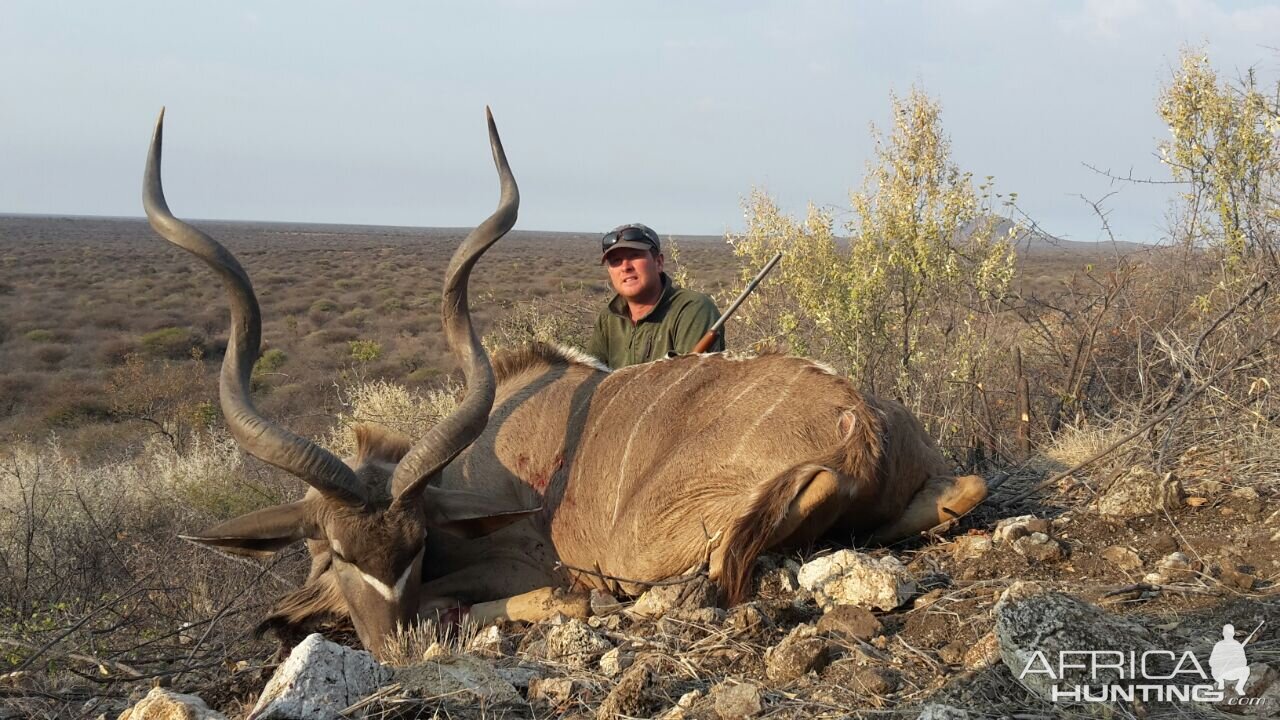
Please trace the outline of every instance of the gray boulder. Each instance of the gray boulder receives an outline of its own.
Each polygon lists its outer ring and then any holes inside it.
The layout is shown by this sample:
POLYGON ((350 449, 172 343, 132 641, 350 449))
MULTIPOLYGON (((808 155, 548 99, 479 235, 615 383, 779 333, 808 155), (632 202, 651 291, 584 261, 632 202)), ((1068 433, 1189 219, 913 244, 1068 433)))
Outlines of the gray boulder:
POLYGON ((1122 679, 1115 669, 1100 669, 1096 678, 1091 677, 1088 670, 1061 668, 1059 660, 1064 652, 1119 651, 1123 653, 1153 649, 1150 636, 1142 627, 1122 620, 1083 600, 1055 591, 1049 591, 1035 582, 1016 582, 1004 593, 994 608, 996 635, 1001 659, 1020 683, 1043 698, 1052 700, 1054 685, 1066 689, 1081 685, 1119 684, 1122 679))

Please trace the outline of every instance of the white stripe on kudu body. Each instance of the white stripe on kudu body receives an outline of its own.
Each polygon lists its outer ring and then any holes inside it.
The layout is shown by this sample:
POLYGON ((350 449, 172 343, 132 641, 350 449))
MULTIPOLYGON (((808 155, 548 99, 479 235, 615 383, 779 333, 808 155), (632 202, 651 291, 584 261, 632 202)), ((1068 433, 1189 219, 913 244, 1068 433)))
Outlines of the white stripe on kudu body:
MULTIPOLYGON (((679 385, 696 370, 702 367, 707 361, 708 355, 699 355, 697 361, 690 363, 690 368, 673 382, 669 384, 656 395, 645 410, 635 419, 623 453, 622 460, 619 466, 622 472, 618 484, 619 489, 627 487, 626 483, 629 455, 634 441, 645 421, 666 394, 679 385)), ((616 492, 614 506, 612 523, 616 524, 618 516, 622 492, 616 492)))
POLYGON ((733 451, 728 457, 731 461, 736 459, 751 440, 753 435, 759 428, 770 414, 787 398, 788 393, 791 389, 802 376, 804 372, 796 372, 784 388, 780 391, 772 404, 763 412, 759 415, 749 429, 742 433, 736 446, 733 451))
POLYGON ((421 558, 426 547, 423 547, 415 556, 402 573, 393 587, 389 587, 379 579, 360 570, 360 575, 363 580, 389 602, 396 602, 403 594, 408 580, 415 566, 421 558))

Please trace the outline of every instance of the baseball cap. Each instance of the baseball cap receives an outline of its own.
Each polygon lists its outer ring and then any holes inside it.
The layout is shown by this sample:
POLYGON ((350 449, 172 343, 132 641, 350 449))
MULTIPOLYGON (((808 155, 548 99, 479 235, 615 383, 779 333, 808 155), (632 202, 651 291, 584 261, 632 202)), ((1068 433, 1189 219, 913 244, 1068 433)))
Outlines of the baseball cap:
POLYGON ((601 241, 602 249, 602 258, 609 252, 618 248, 631 248, 641 250, 651 250, 656 254, 661 252, 659 237, 655 231, 646 225, 638 223, 632 223, 619 226, 604 234, 601 241))

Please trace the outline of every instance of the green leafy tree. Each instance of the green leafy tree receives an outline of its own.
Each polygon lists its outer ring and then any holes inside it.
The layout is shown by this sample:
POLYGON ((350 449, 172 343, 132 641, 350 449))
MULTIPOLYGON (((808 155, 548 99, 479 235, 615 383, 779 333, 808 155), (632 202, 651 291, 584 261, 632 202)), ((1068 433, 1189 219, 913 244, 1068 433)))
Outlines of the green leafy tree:
POLYGON ((1171 168, 1174 179, 1186 183, 1182 207, 1182 239, 1197 247, 1206 247, 1223 252, 1225 268, 1232 273, 1261 262, 1274 269, 1280 265, 1277 255, 1277 226, 1280 222, 1276 191, 1280 177, 1280 107, 1276 96, 1264 94, 1252 70, 1235 85, 1221 80, 1203 51, 1183 51, 1179 69, 1160 95, 1159 112, 1169 128, 1172 137, 1160 145, 1161 160, 1171 168))
POLYGON ((986 339, 987 325, 979 320, 992 314, 994 301, 1005 294, 1014 274, 1011 232, 997 232, 1000 222, 990 207, 993 199, 990 182, 978 185, 951 161, 949 141, 942 129, 939 104, 917 89, 904 98, 891 96, 893 127, 886 137, 876 132, 876 157, 861 188, 850 195, 853 220, 846 226, 848 241, 836 236, 833 213, 811 206, 803 222, 785 215, 765 193, 755 191, 746 202, 747 232, 729 236, 737 254, 746 259, 744 277, 779 250, 786 256, 769 291, 760 293, 746 314, 760 337, 784 340, 794 351, 834 363, 856 380, 909 401, 940 390, 947 380, 957 377, 968 379, 981 354, 991 352, 986 339))

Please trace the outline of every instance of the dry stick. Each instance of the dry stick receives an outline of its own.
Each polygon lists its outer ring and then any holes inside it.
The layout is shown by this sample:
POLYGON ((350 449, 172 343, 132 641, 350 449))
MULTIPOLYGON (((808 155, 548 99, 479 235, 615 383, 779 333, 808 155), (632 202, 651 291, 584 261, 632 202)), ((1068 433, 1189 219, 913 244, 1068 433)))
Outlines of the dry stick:
POLYGON ((1111 453, 1146 432, 1184 407, 1232 370, 1247 357, 1258 351, 1263 346, 1280 336, 1280 327, 1245 352, 1241 354, 1190 392, 1180 401, 1159 414, 1139 428, 1090 457, 1072 467, 1026 489, 1003 501, 1001 506, 1006 507, 1022 500, 1036 492, 1064 479, 1111 453))
POLYGON ((175 681, 184 673, 197 668, 192 663, 198 651, 212 632, 218 620, 230 611, 232 606, 237 602, 279 563, 290 554, 280 552, 271 562, 263 566, 260 572, 242 589, 222 606, 210 621, 204 632, 192 648, 187 658, 186 666, 174 673, 173 680, 175 681))
MULTIPOLYGON (((60 653, 61 657, 102 667, 112 666, 127 674, 136 678, 142 677, 142 673, 129 665, 85 654, 73 652, 60 653)), ((35 645, 11 638, 0 637, 0 644, 22 649, 36 651, 31 657, 47 652, 47 648, 39 648, 35 645)), ((15 670, 11 672, 19 672, 15 670)))
POLYGON ((151 575, 150 574, 137 581, 122 595, 93 609, 64 631, 48 641, 37 649, 14 668, 15 672, 23 670, 30 666, 32 662, 62 640, 76 631, 101 611, 111 607, 140 592, 139 586, 151 575))

